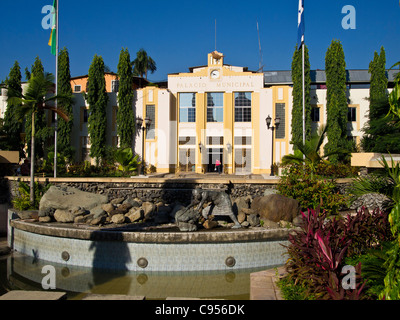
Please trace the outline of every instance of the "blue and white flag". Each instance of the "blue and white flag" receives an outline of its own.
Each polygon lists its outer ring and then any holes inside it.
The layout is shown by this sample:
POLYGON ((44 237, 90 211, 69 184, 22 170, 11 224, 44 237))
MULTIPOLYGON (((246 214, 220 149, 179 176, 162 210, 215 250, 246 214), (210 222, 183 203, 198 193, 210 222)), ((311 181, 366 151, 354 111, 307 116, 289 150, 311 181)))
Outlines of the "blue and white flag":
POLYGON ((298 19, 298 38, 297 42, 298 48, 299 49, 304 42, 305 23, 304 16, 304 0, 299 0, 298 19))

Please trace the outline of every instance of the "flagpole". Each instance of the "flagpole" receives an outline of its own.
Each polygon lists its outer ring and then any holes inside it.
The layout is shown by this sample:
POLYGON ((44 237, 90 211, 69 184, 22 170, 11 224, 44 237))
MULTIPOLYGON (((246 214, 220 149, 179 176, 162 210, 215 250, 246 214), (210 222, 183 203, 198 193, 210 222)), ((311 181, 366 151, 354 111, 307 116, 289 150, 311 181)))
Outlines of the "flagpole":
MULTIPOLYGON (((56 56, 56 72, 55 70, 56 77, 56 81, 55 85, 56 91, 56 97, 58 94, 58 61, 59 43, 59 39, 58 34, 59 30, 59 14, 58 16, 59 8, 59 2, 60 1, 56 0, 56 9, 55 7, 56 13, 56 56)), ((55 132, 54 153, 54 178, 58 177, 57 176, 57 141, 58 121, 58 116, 56 112, 55 117, 55 132)), ((58 107, 57 98, 55 101, 55 108, 57 109, 58 107)))
POLYGON ((304 46, 305 48, 305 43, 303 40, 302 49, 302 98, 303 116, 303 145, 305 145, 306 137, 306 130, 305 111, 305 51, 304 46))

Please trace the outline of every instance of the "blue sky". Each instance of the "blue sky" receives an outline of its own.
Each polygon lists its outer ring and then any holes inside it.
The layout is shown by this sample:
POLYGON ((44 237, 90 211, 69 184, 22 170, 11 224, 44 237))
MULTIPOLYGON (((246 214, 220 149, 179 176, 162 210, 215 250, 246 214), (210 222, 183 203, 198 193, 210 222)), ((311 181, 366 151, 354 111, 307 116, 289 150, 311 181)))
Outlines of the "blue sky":
MULTIPOLYGON (((95 53, 102 56, 112 71, 116 71, 121 48, 128 48, 133 60, 139 48, 144 48, 157 64, 157 71, 148 78, 154 81, 166 80, 169 73, 187 72, 189 67, 207 64, 207 54, 215 49, 215 19, 217 23, 217 50, 225 54, 225 63, 240 66, 246 66, 251 70, 257 70, 260 59, 256 21, 259 24, 264 70, 289 70, 297 37, 297 20, 298 0, 264 1, 249 0, 245 1, 230 0, 210 1, 199 0, 171 1, 160 0, 148 1, 116 0, 112 1, 86 0, 60 0, 60 47, 67 47, 70 54, 72 76, 87 74, 91 62, 95 53)), ((326 51, 333 39, 339 39, 344 47, 347 69, 367 69, 375 51, 379 51, 382 45, 386 50, 388 68, 400 59, 400 11, 399 0, 305 0, 306 42, 310 51, 311 69, 324 69, 326 51), (343 30, 342 25, 342 8, 346 5, 352 5, 356 10, 356 30, 343 30)), ((15 60, 20 63, 22 71, 33 64, 35 57, 40 56, 46 71, 54 73, 55 67, 54 59, 47 44, 50 32, 42 28, 41 22, 45 15, 41 13, 43 5, 52 5, 53 0, 16 0, 2 2, 2 16, 0 20, 0 80, 5 80, 15 60)))

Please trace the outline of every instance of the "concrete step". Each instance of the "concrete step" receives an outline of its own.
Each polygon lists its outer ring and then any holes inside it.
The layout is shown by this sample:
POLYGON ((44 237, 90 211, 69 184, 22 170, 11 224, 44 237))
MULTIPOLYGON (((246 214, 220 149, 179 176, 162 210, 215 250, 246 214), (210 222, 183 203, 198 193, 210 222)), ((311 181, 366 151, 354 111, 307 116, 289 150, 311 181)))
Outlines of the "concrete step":
POLYGON ((63 300, 67 298, 67 294, 65 292, 43 291, 31 291, 17 290, 13 290, 1 296, 0 295, 0 300, 63 300))

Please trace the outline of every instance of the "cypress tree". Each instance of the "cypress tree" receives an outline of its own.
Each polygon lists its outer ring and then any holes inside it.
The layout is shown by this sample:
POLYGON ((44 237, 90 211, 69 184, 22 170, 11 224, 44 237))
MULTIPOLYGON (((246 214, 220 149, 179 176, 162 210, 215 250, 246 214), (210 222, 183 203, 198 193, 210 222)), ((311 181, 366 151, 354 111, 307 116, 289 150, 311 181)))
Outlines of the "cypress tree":
POLYGON ((128 49, 122 49, 120 54, 118 66, 119 87, 118 100, 118 104, 119 106, 117 116, 117 132, 120 139, 120 148, 132 147, 133 136, 135 128, 134 125, 134 117, 132 105, 133 101, 133 77, 132 68, 130 60, 130 55, 128 49))
POLYGON ((386 73, 386 56, 384 48, 382 47, 379 55, 376 51, 374 57, 369 66, 369 72, 371 75, 369 102, 370 102, 368 120, 363 129, 364 133, 361 145, 364 151, 368 152, 387 153, 387 152, 396 153, 400 153, 400 128, 398 124, 398 119, 391 114, 389 114, 390 106, 388 100, 388 95, 387 91, 388 81, 386 73))
MULTIPOLYGON (((292 116, 292 123, 291 127, 292 139, 291 143, 294 144, 303 142, 303 100, 302 67, 302 49, 297 49, 297 46, 296 46, 292 62, 292 74, 293 88, 292 95, 293 99, 292 116)), ((311 115, 310 92, 311 84, 310 71, 309 52, 306 45, 304 49, 305 55, 305 65, 304 69, 305 81, 305 124, 306 140, 311 139, 311 115)))
POLYGON ((108 96, 106 90, 106 86, 104 74, 104 62, 102 57, 96 54, 89 69, 88 80, 88 91, 87 95, 88 99, 89 109, 88 130, 91 141, 91 145, 90 156, 96 160, 96 165, 99 166, 106 153, 106 129, 107 127, 106 110, 108 102, 108 96))
MULTIPOLYGON (((327 134, 328 141, 325 147, 325 153, 330 153, 340 149, 345 150, 350 150, 351 148, 352 142, 348 140, 347 135, 348 110, 346 80, 346 66, 343 48, 341 42, 337 40, 333 40, 327 51, 325 61, 325 65, 327 92, 327 125, 328 123, 327 134)), ((332 155, 329 159, 330 161, 335 162, 345 160, 341 155, 332 155)))
MULTIPOLYGON (((19 120, 16 115, 16 111, 17 105, 11 103, 7 103, 7 107, 4 118, 4 131, 7 137, 6 145, 5 146, 8 150, 19 151, 20 153, 20 158, 24 157, 23 148, 23 143, 20 135, 23 131, 23 122, 19 120)), ((16 60, 13 66, 10 71, 9 76, 5 81, 6 87, 11 89, 17 93, 18 95, 22 94, 22 90, 21 81, 22 77, 20 68, 19 64, 16 60)))
MULTIPOLYGON (((59 117, 57 121, 58 123, 57 141, 58 151, 71 160, 73 156, 74 152, 71 143, 71 138, 73 122, 73 118, 72 101, 71 102, 67 102, 61 105, 60 102, 58 104, 69 117, 69 121, 67 122, 59 117)), ((72 96, 72 90, 70 81, 71 77, 70 72, 70 63, 68 50, 64 48, 59 52, 58 63, 58 94, 65 96, 72 96)))

